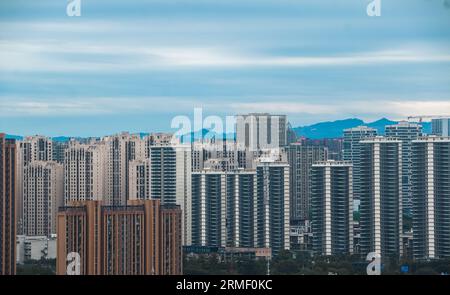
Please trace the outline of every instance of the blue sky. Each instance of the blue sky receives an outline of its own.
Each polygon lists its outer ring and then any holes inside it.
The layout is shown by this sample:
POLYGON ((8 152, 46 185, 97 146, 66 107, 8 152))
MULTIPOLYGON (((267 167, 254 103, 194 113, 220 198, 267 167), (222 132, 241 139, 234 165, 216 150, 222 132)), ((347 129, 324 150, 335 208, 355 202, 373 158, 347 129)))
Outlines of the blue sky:
POLYGON ((323 121, 355 117, 370 121, 383 117, 402 119, 409 115, 450 114, 450 0, 382 0, 382 16, 368 17, 365 9, 370 0, 278 0, 81 0, 81 17, 67 17, 65 0, 0 0, 0 130, 10 134, 34 134, 82 136, 99 136, 123 131, 138 132, 169 131, 172 118, 178 115, 192 115, 194 107, 202 107, 205 115, 230 115, 246 112, 265 111, 287 114, 292 125, 297 126, 323 121))

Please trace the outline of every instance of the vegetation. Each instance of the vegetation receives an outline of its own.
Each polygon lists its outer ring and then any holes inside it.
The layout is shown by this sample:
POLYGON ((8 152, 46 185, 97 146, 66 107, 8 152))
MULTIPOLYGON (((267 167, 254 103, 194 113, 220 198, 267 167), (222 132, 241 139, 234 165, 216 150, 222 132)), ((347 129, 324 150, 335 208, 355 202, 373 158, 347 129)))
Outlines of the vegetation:
MULTIPOLYGON (((368 264, 364 259, 357 255, 335 256, 331 257, 319 256, 312 257, 308 252, 296 252, 284 251, 270 261, 270 274, 276 275, 366 275, 366 268, 368 264)), ((185 257, 184 262, 184 274, 189 275, 262 275, 267 273, 267 262, 263 259, 238 258, 230 261, 221 261, 216 253, 209 255, 199 255, 192 257, 185 257)), ((404 274, 427 275, 450 274, 450 260, 440 260, 419 262, 406 260, 386 259, 382 265, 382 275, 399 275, 404 274), (401 271, 403 265, 404 272, 401 271)))
POLYGON ((55 275, 56 273, 56 259, 42 259, 38 261, 32 260, 27 261, 23 264, 18 264, 17 267, 17 275, 55 275))

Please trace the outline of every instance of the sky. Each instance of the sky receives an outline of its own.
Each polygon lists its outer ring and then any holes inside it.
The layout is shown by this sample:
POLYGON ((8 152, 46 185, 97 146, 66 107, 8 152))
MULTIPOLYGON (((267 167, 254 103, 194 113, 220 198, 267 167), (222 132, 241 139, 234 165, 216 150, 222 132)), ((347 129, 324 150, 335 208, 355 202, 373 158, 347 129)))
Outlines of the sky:
POLYGON ((204 117, 209 115, 224 116, 252 112, 286 113, 292 126, 303 126, 322 121, 355 118, 371 121, 384 117, 400 120, 412 115, 450 115, 450 0, 381 0, 381 17, 368 17, 366 10, 369 0, 88 0, 81 0, 81 17, 67 17, 65 0, 1 0, 0 5, 0 132, 19 135, 43 134, 50 136, 100 136, 124 131, 135 132, 176 131, 170 127, 172 119, 180 115, 193 116, 194 108, 202 108, 204 117))

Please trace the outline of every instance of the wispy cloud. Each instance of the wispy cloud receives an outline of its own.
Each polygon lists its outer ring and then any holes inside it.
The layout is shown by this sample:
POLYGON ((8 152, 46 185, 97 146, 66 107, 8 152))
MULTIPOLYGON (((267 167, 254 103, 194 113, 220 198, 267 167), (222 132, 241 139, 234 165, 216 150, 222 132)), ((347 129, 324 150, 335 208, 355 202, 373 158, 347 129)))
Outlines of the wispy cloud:
POLYGON ((159 68, 229 68, 252 67, 332 67, 407 63, 450 63, 450 55, 426 50, 403 49, 356 53, 314 56, 309 55, 301 56, 266 55, 255 52, 241 52, 235 49, 214 47, 210 48, 166 47, 128 46, 112 44, 107 45, 91 43, 71 43, 59 44, 55 42, 12 42, 2 41, 0 45, 0 65, 3 71, 60 72, 77 72, 81 71, 98 72, 116 70, 138 71, 159 68))
POLYGON ((430 100, 409 101, 397 100, 358 101, 348 102, 344 102, 340 101, 323 103, 279 102, 274 103, 268 102, 236 103, 232 104, 232 108, 237 112, 272 112, 275 110, 280 113, 284 113, 299 116, 303 114, 312 115, 337 115, 343 117, 350 116, 354 114, 362 118, 377 118, 384 116, 396 119, 404 119, 409 116, 432 115, 450 115, 450 99, 442 101, 430 100))
POLYGON ((139 114, 151 114, 155 112, 174 112, 188 110, 192 107, 192 100, 170 97, 171 101, 175 103, 172 105, 167 105, 167 97, 125 97, 121 98, 101 97, 95 97, 48 99, 34 99, 32 98, 26 99, 14 97, 0 97, 0 109, 3 111, 1 117, 50 117, 81 116, 110 115, 139 114))
POLYGON ((430 100, 424 99, 415 101, 403 100, 362 100, 350 102, 343 102, 338 100, 333 102, 304 102, 282 101, 273 102, 263 101, 225 103, 226 99, 213 98, 209 103, 190 97, 129 97, 125 98, 109 97, 97 97, 70 99, 65 98, 59 99, 23 99, 0 97, 0 109, 2 109, 2 117, 49 117, 115 115, 119 117, 123 115, 139 115, 165 112, 175 114, 192 115, 194 107, 200 107, 204 109, 205 113, 219 115, 231 115, 249 112, 270 112, 285 113, 295 120, 302 116, 337 117, 345 118, 355 116, 365 119, 379 118, 385 116, 394 119, 404 119, 410 116, 427 115, 450 115, 450 100, 430 100), (166 104, 169 99, 172 104, 166 104))

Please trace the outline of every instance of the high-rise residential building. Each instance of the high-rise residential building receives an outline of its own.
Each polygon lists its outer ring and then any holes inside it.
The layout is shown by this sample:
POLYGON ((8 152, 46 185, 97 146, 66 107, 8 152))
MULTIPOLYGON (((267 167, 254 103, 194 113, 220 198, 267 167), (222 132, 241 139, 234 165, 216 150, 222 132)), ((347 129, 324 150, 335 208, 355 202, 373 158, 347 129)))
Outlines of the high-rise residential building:
POLYGON ((149 156, 149 149, 151 146, 158 145, 169 145, 173 143, 174 138, 173 134, 169 133, 151 133, 151 134, 144 136, 143 139, 145 143, 146 152, 146 158, 150 157, 149 156))
POLYGON ((413 194, 411 178, 412 176, 412 141, 417 139, 422 136, 422 126, 416 123, 405 122, 401 122, 395 125, 389 125, 385 127, 385 136, 388 137, 400 140, 402 143, 402 181, 403 213, 407 215, 411 216, 412 210, 412 194, 413 194))
POLYGON ((161 210, 161 253, 162 251, 161 258, 162 261, 161 266, 161 275, 181 275, 182 273, 183 254, 182 249, 182 214, 180 206, 171 204, 166 205, 162 205, 161 210))
POLYGON ((125 205, 128 193, 127 188, 127 141, 129 137, 129 133, 122 133, 118 135, 108 136, 101 139, 106 145, 106 163, 107 167, 105 173, 105 196, 104 201, 110 205, 125 205))
POLYGON ((128 165, 131 160, 144 159, 146 155, 146 144, 145 140, 141 139, 139 135, 130 135, 127 131, 119 134, 102 138, 102 142, 106 143, 106 161, 107 165, 106 174, 106 182, 105 201, 111 205, 125 205, 127 200, 129 191, 128 185, 129 181, 128 177, 129 169, 128 165))
POLYGON ((64 161, 65 151, 69 146, 70 142, 68 141, 59 141, 53 140, 52 145, 52 160, 58 163, 63 164, 64 164, 64 161))
POLYGON ((272 254, 276 255, 282 250, 290 250, 290 240, 289 236, 290 232, 289 210, 290 206, 289 181, 289 163, 262 161, 256 166, 257 178, 257 194, 254 203, 254 223, 256 227, 254 234, 255 248, 272 248, 272 254))
POLYGON ((382 137, 377 137, 361 141, 361 171, 360 219, 361 237, 360 244, 361 254, 366 255, 370 252, 375 252, 381 255, 382 259, 389 257, 400 257, 402 254, 402 243, 401 239, 402 227, 402 145, 400 140, 382 137))
POLYGON ((52 161, 54 156, 54 143, 52 139, 48 137, 40 135, 33 136, 28 136, 19 141, 16 142, 17 148, 17 203, 17 230, 19 234, 23 234, 23 186, 24 181, 23 174, 24 167, 35 161, 52 161))
POLYGON ((16 212, 17 184, 16 171, 17 167, 16 162, 16 144, 14 139, 5 139, 5 134, 0 133, 0 275, 14 275, 16 272, 16 212))
POLYGON ((259 162, 255 170, 248 170, 238 169, 234 171, 223 171, 206 169, 200 172, 194 172, 192 176, 192 244, 198 246, 221 247, 254 248, 272 248, 272 255, 276 255, 282 250, 290 249, 289 238, 289 167, 287 163, 273 162, 259 162))
POLYGON ((290 219, 291 225, 298 224, 305 220, 310 220, 310 172, 313 164, 318 161, 323 161, 327 160, 327 148, 320 146, 304 145, 300 143, 293 143, 287 148, 288 160, 290 168, 290 219))
POLYGON ((156 275, 163 274, 178 275, 182 273, 181 216, 181 209, 175 205, 161 206, 159 200, 131 201, 125 206, 103 206, 101 201, 84 201, 62 208, 58 215, 57 274, 67 274, 67 269, 74 270, 67 261, 67 257, 78 256, 80 260, 80 275, 156 275))
POLYGON ((81 144, 77 142, 71 142, 70 146, 65 150, 64 163, 64 202, 66 204, 72 201, 101 200, 105 197, 106 191, 106 186, 105 179, 107 171, 107 152, 105 143, 87 144, 81 144))
POLYGON ((414 257, 418 259, 435 259, 450 258, 450 146, 450 137, 444 137, 430 136, 413 141, 413 172, 412 176, 413 192, 413 249, 414 257))
POLYGON ((374 137, 378 134, 376 129, 364 126, 360 126, 354 128, 346 129, 344 130, 343 153, 343 160, 347 161, 351 161, 353 164, 353 193, 355 199, 359 199, 360 195, 360 165, 361 167, 360 160, 361 146, 360 144, 361 140, 368 138, 374 137))
POLYGON ((128 184, 129 191, 128 196, 129 200, 143 200, 150 199, 150 159, 144 159, 142 160, 134 160, 129 162, 129 186, 128 184))
POLYGON ((251 114, 239 115, 236 116, 236 142, 239 144, 244 146, 252 151, 262 149, 271 149, 283 147, 287 145, 287 135, 288 125, 286 115, 276 115, 265 113, 249 113, 251 114))
POLYGON ((183 213, 182 225, 183 245, 191 245, 191 230, 192 218, 191 211, 192 207, 191 202, 191 150, 190 146, 178 145, 179 146, 160 145, 150 146, 149 156, 150 162, 150 188, 149 190, 151 199, 160 199, 163 205, 170 204, 175 204, 180 205, 183 213))
POLYGON ((302 137, 297 141, 303 145, 310 146, 314 146, 325 147, 327 150, 327 159, 332 160, 338 161, 342 161, 343 157, 343 138, 332 138, 316 139, 312 139, 302 137))
POLYGON ((317 253, 323 255, 332 255, 353 254, 353 204, 352 181, 352 166, 351 162, 331 161, 318 162, 312 166, 311 179, 312 224, 313 238, 313 250, 317 253))
POLYGON ((258 153, 245 148, 233 142, 227 141, 206 142, 196 142, 192 143, 192 171, 195 172, 201 171, 204 169, 216 168, 222 171, 232 171, 239 168, 248 169, 254 169, 254 159, 257 157, 258 153))
POLYGON ((16 140, 16 184, 17 188, 16 203, 16 229, 17 235, 22 235, 23 233, 23 176, 23 172, 25 164, 24 165, 23 142, 24 141, 16 140))
POLYGON ((53 234, 56 234, 56 216, 58 208, 63 205, 63 192, 64 180, 63 166, 53 161, 33 161, 24 167, 23 198, 23 234, 27 236, 45 236, 49 237, 53 234))
POLYGON ((35 136, 28 136, 24 138, 21 145, 21 149, 20 153, 22 154, 23 158, 23 164, 26 165, 33 161, 53 161, 53 142, 51 138, 45 136, 37 135, 35 136))
POLYGON ((450 118, 440 118, 438 119, 432 119, 432 134, 434 135, 441 136, 450 137, 450 118))
POLYGON ((254 222, 254 201, 256 197, 256 171, 245 171, 241 169, 233 171, 207 170, 192 173, 192 244, 199 246, 222 247, 237 247, 250 248, 254 247, 254 231, 257 226, 254 222))

